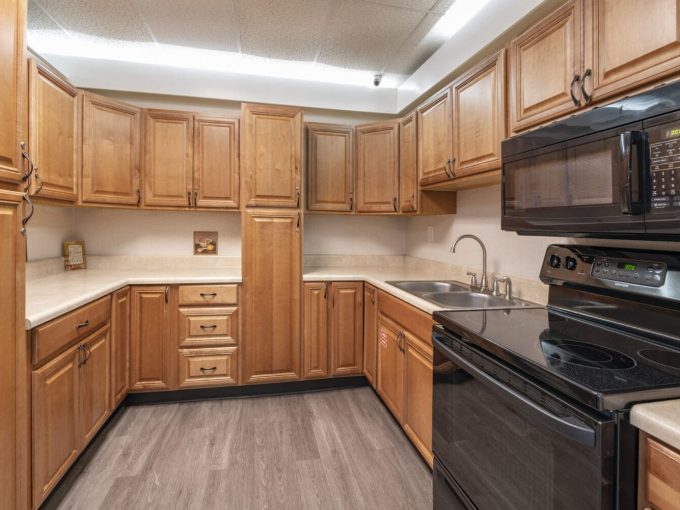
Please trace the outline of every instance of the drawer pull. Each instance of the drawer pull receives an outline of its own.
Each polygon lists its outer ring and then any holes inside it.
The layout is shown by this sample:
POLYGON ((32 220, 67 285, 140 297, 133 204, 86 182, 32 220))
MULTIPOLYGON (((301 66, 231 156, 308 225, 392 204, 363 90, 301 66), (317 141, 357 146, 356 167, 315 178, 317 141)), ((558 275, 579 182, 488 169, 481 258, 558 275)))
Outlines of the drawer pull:
POLYGON ((211 292, 213 293, 200 293, 200 296, 204 298, 213 298, 217 296, 217 293, 215 292, 211 292))
POLYGON ((200 328, 204 330, 211 330, 211 331, 217 328, 217 325, 200 325, 200 328))
POLYGON ((200 370, 205 373, 206 372, 213 372, 218 368, 215 366, 213 367, 207 368, 201 367, 200 370))
POLYGON ((81 328, 89 326, 89 320, 85 320, 85 321, 78 324, 76 326, 77 329, 81 329, 81 328))

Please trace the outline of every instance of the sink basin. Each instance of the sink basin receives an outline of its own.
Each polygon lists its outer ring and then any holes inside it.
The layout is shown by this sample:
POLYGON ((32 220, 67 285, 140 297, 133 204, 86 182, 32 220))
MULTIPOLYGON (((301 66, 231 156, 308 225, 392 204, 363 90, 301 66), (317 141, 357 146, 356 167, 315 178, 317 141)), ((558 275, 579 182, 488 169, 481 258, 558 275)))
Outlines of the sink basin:
POLYGON ((439 281, 395 281, 391 282, 385 282, 405 291, 418 295, 428 293, 440 293, 463 292, 468 292, 468 288, 455 282, 439 281))
POLYGON ((473 308, 477 309, 482 308, 511 307, 518 306, 512 301, 502 297, 472 292, 458 292, 454 293, 448 292, 436 292, 434 293, 424 293, 422 297, 442 306, 449 306, 459 308, 473 308))

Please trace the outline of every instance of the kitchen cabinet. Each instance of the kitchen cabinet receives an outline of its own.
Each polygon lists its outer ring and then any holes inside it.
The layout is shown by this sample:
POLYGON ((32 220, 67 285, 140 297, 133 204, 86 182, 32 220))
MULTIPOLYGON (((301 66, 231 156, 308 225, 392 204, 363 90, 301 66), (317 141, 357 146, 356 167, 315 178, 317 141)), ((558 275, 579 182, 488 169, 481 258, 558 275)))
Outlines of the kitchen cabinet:
POLYGON ((35 196, 75 203, 78 195, 77 178, 80 163, 81 145, 80 131, 81 127, 81 108, 80 91, 70 85, 49 71, 35 60, 31 60, 29 70, 29 146, 31 158, 38 169, 31 192, 35 196))
POLYGON ((417 152, 419 177, 421 187, 449 180, 453 177, 452 170, 453 155, 452 150, 452 129, 453 117, 451 88, 448 87, 417 108, 418 141, 417 152))
POLYGON ((145 206, 182 207, 191 207, 193 203, 193 125, 194 119, 192 113, 161 110, 144 110, 144 169, 143 173, 144 189, 143 202, 145 206))
POLYGON ((84 351, 80 377, 82 407, 81 430, 80 434, 84 439, 83 447, 90 441, 105 422, 112 410, 111 401, 110 370, 110 332, 109 327, 104 327, 82 344, 84 351))
POLYGON ((417 117, 416 112, 411 112, 399 121, 399 142, 400 190, 400 212, 417 212, 419 208, 418 199, 419 194, 418 177, 417 142, 418 144, 417 117))
POLYGON ((213 348, 180 349, 179 354, 179 388, 188 388, 235 385, 238 383, 238 347, 219 347, 213 348))
POLYGON ((356 212, 361 213, 396 213, 399 209, 399 125, 398 121, 389 121, 358 126, 356 128, 356 212))
POLYGON ((128 394, 130 383, 130 342, 131 320, 131 295, 130 288, 126 287, 113 293, 111 305, 111 388, 112 392, 111 399, 113 408, 117 407, 128 394))
POLYGON ((303 378, 307 379, 328 377, 329 373, 328 366, 328 290, 329 284, 325 282, 310 282, 303 284, 303 378))
POLYGON ((193 206, 201 208, 239 208, 239 121, 235 119, 230 119, 196 116, 194 120, 194 145, 193 206))
POLYGON ((680 510, 680 451, 666 445, 652 437, 642 434, 640 445, 642 463, 640 475, 641 479, 640 507, 651 510, 680 510))
MULTIPOLYGON (((501 51, 472 69, 456 81, 452 86, 454 115, 453 119, 453 152, 456 156, 453 172, 456 179, 494 170, 501 170, 501 143, 505 136, 505 52, 501 51)), ((500 172, 498 172, 498 182, 500 182, 500 172)))
POLYGON ((307 199, 306 206, 308 211, 341 212, 352 212, 354 208, 354 129, 350 126, 310 123, 306 125, 307 139, 307 199))
POLYGON ((25 92, 25 40, 27 9, 27 0, 0 1, 0 32, 3 36, 0 42, 0 89, 2 93, 2 101, 0 101, 0 158, 0 181, 6 181, 12 183, 20 183, 24 164, 21 157, 20 142, 24 140, 25 121, 23 117, 26 99, 25 92))
POLYGON ((368 283, 364 283, 364 306, 363 329, 363 344, 364 374, 372 386, 376 389, 377 363, 378 335, 378 319, 377 296, 377 289, 368 283))
POLYGON ((379 315, 378 324, 378 334, 379 338, 378 353, 377 391, 398 422, 402 424, 404 401, 404 371, 402 339, 402 333, 398 324, 383 315, 379 315))
POLYGON ((297 108, 269 105, 263 105, 243 103, 241 113, 242 132, 241 137, 241 155, 244 202, 246 206, 296 208, 300 208, 301 191, 302 111, 297 108))
POLYGON ((275 382, 299 379, 301 375, 301 319, 302 275, 301 212, 288 209, 269 210, 265 209, 249 209, 242 216, 243 282, 244 304, 243 383, 275 382))
POLYGON ((424 458, 432 465, 433 461, 432 448, 432 398, 433 386, 432 382, 433 370, 433 347, 406 330, 404 334, 405 339, 404 364, 405 397, 404 401, 403 426, 406 433, 424 458))
POLYGON ((139 170, 141 154, 140 138, 141 134, 141 110, 103 97, 85 93, 83 97, 83 106, 82 163, 80 183, 80 202, 85 204, 126 205, 139 205, 141 201, 141 193, 139 179, 139 170))
MULTIPOLYGON (((579 108, 578 85, 581 77, 582 33, 582 0, 571 0, 510 43, 510 52, 511 74, 510 79, 511 99, 511 131, 518 132, 545 122, 556 117, 565 115, 579 108)), ((631 36, 629 32, 621 32, 621 37, 631 36)), ((626 46, 633 46, 632 42, 627 42, 626 46)))
POLYGON ((171 389, 173 385, 173 375, 174 359, 177 351, 175 330, 177 303, 176 292, 168 286, 132 286, 131 291, 131 390, 141 390, 146 391, 171 389))
POLYGON ((343 376, 361 374, 363 370, 363 282, 332 282, 331 287, 330 320, 330 376, 343 376))

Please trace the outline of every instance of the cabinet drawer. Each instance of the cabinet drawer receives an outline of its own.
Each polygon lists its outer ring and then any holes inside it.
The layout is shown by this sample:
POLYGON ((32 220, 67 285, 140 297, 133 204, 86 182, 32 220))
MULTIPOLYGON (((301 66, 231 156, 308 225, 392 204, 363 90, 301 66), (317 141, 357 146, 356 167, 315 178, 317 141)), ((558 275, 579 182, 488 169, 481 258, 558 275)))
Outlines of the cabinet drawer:
POLYGON ((213 386, 236 385, 238 380, 237 373, 237 347, 228 347, 226 348, 188 349, 180 349, 179 372, 179 387, 213 386))
POLYGON ((648 437, 647 444, 648 465, 646 485, 648 502, 655 508, 663 510, 680 510, 680 453, 648 437))
POLYGON ((238 313, 236 307, 211 308, 180 308, 180 347, 187 347, 213 345, 236 344, 238 340, 238 313))
POLYGON ((83 337, 95 331, 103 324, 110 320, 110 296, 107 296, 59 317, 43 325, 39 326, 33 330, 32 361, 35 366, 42 363, 65 348, 79 338, 83 337))
POLYGON ((193 285, 189 286, 179 286, 179 305, 220 305, 237 304, 238 300, 238 285, 193 285))

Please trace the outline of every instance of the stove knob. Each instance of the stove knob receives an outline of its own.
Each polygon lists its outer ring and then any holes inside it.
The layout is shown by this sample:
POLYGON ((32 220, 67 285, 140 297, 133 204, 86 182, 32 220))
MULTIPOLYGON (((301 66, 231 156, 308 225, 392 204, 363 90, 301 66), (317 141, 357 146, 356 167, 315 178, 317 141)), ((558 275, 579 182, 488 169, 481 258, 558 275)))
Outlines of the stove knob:
POLYGON ((575 258, 567 256, 565 260, 565 265, 566 269, 571 270, 575 270, 577 266, 577 262, 575 258))
POLYGON ((558 269, 561 265, 561 259, 558 255, 554 254, 550 256, 549 261, 549 265, 553 268, 558 269))

